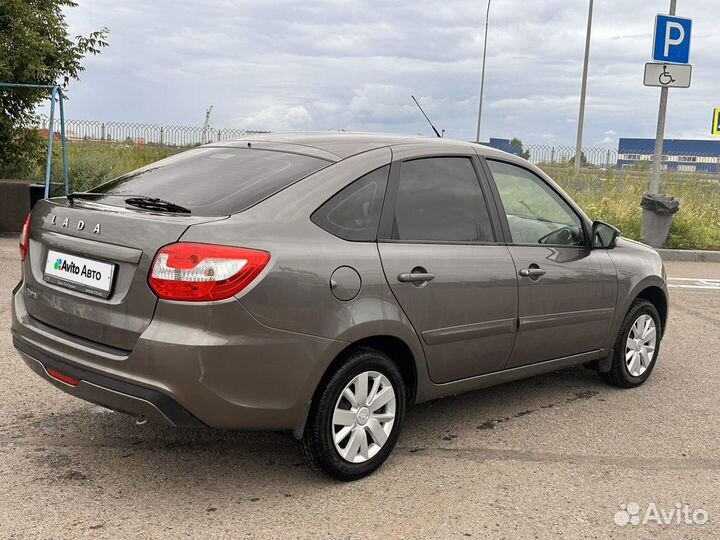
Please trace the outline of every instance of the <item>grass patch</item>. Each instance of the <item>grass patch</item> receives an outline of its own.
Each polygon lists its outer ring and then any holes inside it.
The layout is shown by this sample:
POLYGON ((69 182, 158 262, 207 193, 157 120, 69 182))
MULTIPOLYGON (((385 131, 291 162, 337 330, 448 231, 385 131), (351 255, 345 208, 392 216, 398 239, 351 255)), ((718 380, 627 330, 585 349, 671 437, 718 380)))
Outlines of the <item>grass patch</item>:
MULTIPOLYGON (((179 152, 187 148, 182 148, 153 145, 136 145, 132 143, 70 142, 67 147, 68 151, 68 174, 70 185, 73 191, 84 191, 111 179, 179 152)), ((53 151, 52 179, 59 182, 63 179, 62 162, 62 156, 60 144, 56 141, 53 151)), ((44 182, 45 168, 44 164, 37 167, 28 174, 23 179, 36 182, 44 182)), ((53 192, 58 195, 65 192, 60 186, 53 186, 53 192)))
MULTIPOLYGON (((179 152, 180 148, 149 145, 138 146, 133 144, 119 143, 75 143, 68 146, 69 177, 73 191, 83 191, 116 177, 179 152)), ((53 177, 62 179, 62 159, 54 160, 53 177)))
MULTIPOLYGON (((625 237, 640 240, 640 227, 642 211, 640 205, 641 195, 648 190, 649 172, 628 172, 612 170, 583 172, 575 177, 571 167, 541 166, 545 172, 558 182, 592 219, 605 221, 618 227, 625 237)), ((661 191, 680 200, 680 210, 674 217, 666 247, 678 249, 720 249, 720 180, 708 176, 689 173, 664 173, 661 191)))

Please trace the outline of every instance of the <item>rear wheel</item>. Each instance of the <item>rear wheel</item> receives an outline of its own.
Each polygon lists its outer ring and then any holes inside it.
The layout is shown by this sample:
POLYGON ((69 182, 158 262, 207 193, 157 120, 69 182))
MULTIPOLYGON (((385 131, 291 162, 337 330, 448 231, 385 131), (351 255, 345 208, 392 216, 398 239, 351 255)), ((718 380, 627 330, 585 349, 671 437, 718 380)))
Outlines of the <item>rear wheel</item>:
POLYGON ((614 349, 612 366, 609 372, 601 374, 606 381, 612 385, 624 388, 629 388, 641 385, 648 379, 657 359, 662 333, 659 314, 654 305, 645 299, 637 299, 632 304, 624 320, 617 338, 614 349))
POLYGON ((404 382, 396 365, 384 354, 376 350, 363 348, 352 352, 320 390, 313 403, 301 444, 305 457, 314 467, 335 478, 346 481, 351 481, 364 477, 380 467, 390 454, 398 439, 405 409, 406 393, 404 382))

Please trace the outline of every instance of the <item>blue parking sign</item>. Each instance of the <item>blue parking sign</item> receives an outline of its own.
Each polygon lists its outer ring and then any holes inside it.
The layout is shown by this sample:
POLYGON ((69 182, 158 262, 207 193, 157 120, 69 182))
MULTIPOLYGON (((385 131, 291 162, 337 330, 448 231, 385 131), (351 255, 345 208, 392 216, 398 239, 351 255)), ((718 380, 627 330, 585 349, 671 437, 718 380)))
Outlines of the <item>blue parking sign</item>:
POLYGON ((653 59, 658 62, 665 62, 685 64, 689 63, 689 55, 692 21, 690 19, 658 14, 656 18, 653 52, 653 59))

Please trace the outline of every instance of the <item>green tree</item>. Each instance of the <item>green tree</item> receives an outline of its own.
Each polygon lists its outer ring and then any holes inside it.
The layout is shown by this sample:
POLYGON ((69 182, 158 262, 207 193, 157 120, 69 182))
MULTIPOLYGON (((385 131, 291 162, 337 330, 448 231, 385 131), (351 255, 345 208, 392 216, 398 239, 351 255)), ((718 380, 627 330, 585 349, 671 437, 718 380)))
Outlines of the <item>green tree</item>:
POLYGON ((524 145, 521 139, 514 137, 510 142, 510 148, 518 148, 519 153, 518 155, 524 159, 529 159, 530 155, 530 151, 525 149, 524 150, 524 145))
MULTIPOLYGON (((71 79, 77 80, 84 69, 81 63, 88 54, 97 55, 107 44, 108 29, 104 28, 84 36, 70 37, 63 9, 72 8, 78 5, 72 0, 0 0, 0 82, 52 85, 57 83, 66 87, 71 79)), ((43 160, 43 141, 34 127, 37 123, 36 109, 41 102, 49 97, 48 90, 19 88, 13 89, 0 87, 0 174, 11 175, 26 175, 43 160)))

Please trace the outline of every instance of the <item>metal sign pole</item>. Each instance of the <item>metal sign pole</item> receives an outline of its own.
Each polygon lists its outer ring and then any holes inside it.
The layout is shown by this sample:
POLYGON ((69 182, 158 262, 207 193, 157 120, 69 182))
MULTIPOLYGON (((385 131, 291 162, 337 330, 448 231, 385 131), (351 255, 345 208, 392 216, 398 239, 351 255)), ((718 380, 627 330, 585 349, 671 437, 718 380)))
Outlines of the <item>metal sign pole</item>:
POLYGON ((488 34, 489 20, 490 0, 488 0, 487 6, 485 26, 485 30, 483 52, 483 57, 481 77, 480 91, 478 113, 476 137, 475 143, 480 143, 480 136, 481 120, 483 101, 485 70, 487 46, 488 34))
MULTIPOLYGON (((664 140, 665 124, 669 89, 664 86, 661 90, 655 146, 655 151, 653 159, 653 164, 652 175, 649 189, 650 193, 655 194, 659 193, 660 189, 660 180, 662 165, 662 160, 664 140)), ((670 0, 669 15, 675 15, 676 11, 676 0, 670 0)))
POLYGON ((584 118, 587 84, 590 44, 593 9, 593 0, 589 0, 589 9, 587 25, 585 49, 580 101, 580 105, 576 146, 575 162, 574 169, 575 174, 579 173, 582 161, 582 143, 584 124, 584 118))

